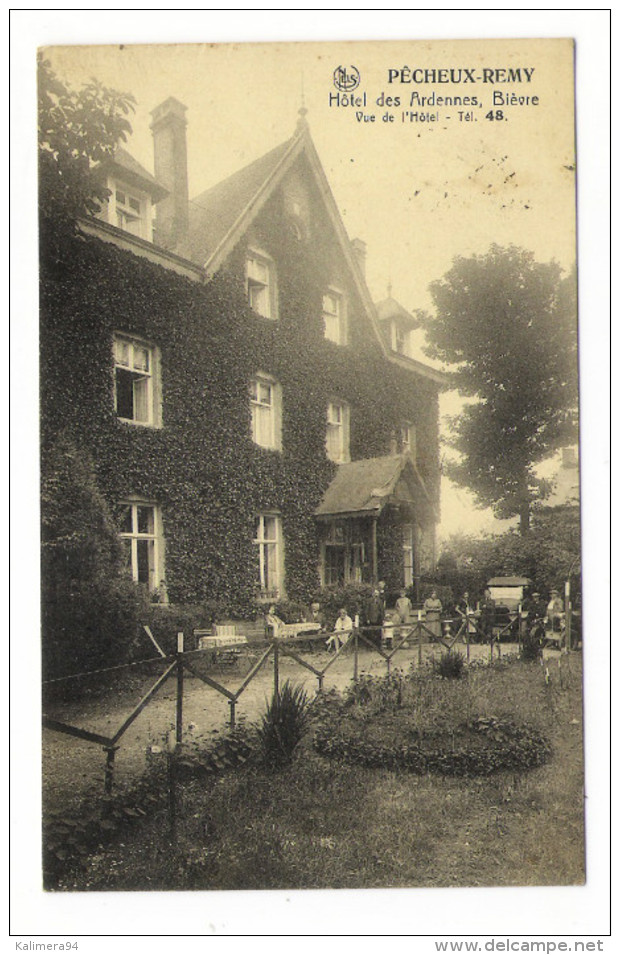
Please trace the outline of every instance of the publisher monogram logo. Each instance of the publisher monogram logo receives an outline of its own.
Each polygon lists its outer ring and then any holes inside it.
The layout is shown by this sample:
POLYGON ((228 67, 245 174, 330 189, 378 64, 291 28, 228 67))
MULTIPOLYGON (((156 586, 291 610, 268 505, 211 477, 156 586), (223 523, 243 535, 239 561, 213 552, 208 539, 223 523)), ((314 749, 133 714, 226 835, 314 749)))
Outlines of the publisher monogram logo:
POLYGON ((339 66, 335 69, 333 76, 334 85, 339 91, 346 92, 350 92, 354 90, 359 86, 360 80, 360 74, 358 70, 355 66, 350 65, 349 67, 339 66))

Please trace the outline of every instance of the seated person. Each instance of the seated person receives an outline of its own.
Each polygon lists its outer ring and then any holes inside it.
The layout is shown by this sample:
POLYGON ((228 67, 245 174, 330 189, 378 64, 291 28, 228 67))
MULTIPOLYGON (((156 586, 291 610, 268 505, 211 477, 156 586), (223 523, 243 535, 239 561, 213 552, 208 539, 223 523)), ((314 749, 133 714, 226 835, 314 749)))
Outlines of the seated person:
POLYGON ((334 627, 334 631, 326 641, 327 647, 336 651, 347 642, 353 630, 353 623, 345 608, 341 608, 334 627))

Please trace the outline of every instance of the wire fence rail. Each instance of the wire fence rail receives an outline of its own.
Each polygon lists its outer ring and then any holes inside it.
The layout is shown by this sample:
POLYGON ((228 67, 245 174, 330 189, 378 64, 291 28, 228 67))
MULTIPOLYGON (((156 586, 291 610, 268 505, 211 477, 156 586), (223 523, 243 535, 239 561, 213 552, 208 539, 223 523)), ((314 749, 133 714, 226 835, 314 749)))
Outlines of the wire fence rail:
POLYGON ((125 733, 169 680, 175 678, 175 728, 171 746, 180 746, 183 742, 183 709, 186 672, 227 699, 230 710, 229 725, 233 730, 237 722, 237 707, 242 695, 261 670, 271 664, 274 694, 280 693, 280 664, 282 657, 287 657, 316 676, 318 693, 323 692, 325 676, 345 652, 352 660, 352 679, 358 682, 360 673, 360 649, 369 649, 384 659, 388 676, 396 655, 403 650, 417 649, 417 667, 423 666, 423 648, 425 644, 438 645, 451 652, 458 644, 464 645, 466 656, 470 660, 470 645, 473 641, 488 644, 490 662, 496 655, 501 656, 501 640, 509 634, 515 636, 520 647, 524 633, 524 624, 518 611, 507 615, 508 621, 486 633, 475 614, 465 614, 442 622, 438 632, 420 619, 410 624, 390 627, 354 627, 346 637, 341 633, 336 635, 343 641, 322 666, 303 657, 304 647, 328 641, 336 633, 305 634, 287 638, 273 637, 235 689, 230 689, 199 669, 197 665, 201 659, 213 660, 212 649, 184 650, 184 633, 177 634, 177 651, 166 655, 150 632, 149 636, 158 651, 159 656, 136 662, 50 680, 45 684, 52 684, 119 671, 156 662, 165 663, 166 667, 112 735, 102 735, 43 714, 43 728, 101 746, 106 756, 104 780, 105 793, 112 793, 115 757, 125 733))

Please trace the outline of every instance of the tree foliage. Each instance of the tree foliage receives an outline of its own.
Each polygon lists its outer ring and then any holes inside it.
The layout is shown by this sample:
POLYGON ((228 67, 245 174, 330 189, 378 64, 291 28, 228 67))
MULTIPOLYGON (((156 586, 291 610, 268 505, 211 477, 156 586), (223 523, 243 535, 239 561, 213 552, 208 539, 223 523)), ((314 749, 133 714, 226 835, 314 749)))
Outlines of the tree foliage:
POLYGON ((65 435, 60 435, 51 451, 44 455, 42 470, 41 514, 42 522, 42 622, 44 675, 53 677, 92 669, 124 660, 138 648, 138 622, 145 608, 145 598, 125 569, 118 529, 98 487, 91 458, 65 435))
POLYGON ((119 142, 126 140, 132 129, 127 117, 133 109, 134 98, 129 94, 110 89, 93 79, 78 90, 72 90, 57 77, 46 59, 39 57, 38 70, 38 139, 40 208, 42 227, 53 221, 57 229, 73 223, 78 216, 96 213, 101 203, 107 199, 109 191, 97 174, 97 165, 112 156, 119 142))
POLYGON ((448 375, 460 394, 473 399, 451 423, 451 446, 462 454, 459 461, 447 463, 446 471, 455 482, 472 490, 479 506, 492 506, 500 519, 520 515, 522 534, 528 530, 532 501, 544 498, 551 488, 535 476, 535 466, 561 446, 575 441, 577 391, 576 281, 574 272, 564 278, 557 263, 536 263, 532 253, 515 247, 503 248, 493 245, 486 254, 456 259, 450 271, 430 287, 436 314, 423 317, 429 343, 428 354, 455 366, 448 375))
POLYGON ((490 578, 496 576, 526 576, 540 593, 547 594, 552 587, 562 590, 564 582, 570 579, 573 593, 580 593, 580 520, 578 507, 548 508, 536 506, 533 511, 530 532, 525 539, 513 529, 501 535, 477 537, 465 534, 453 534, 444 544, 438 566, 439 578, 457 593, 469 591, 471 595, 479 596, 490 578))

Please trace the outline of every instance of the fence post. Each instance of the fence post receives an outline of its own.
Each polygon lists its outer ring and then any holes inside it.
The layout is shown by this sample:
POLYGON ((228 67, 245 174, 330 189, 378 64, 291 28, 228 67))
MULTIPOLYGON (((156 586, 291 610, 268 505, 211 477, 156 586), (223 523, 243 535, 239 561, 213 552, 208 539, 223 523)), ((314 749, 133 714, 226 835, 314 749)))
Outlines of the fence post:
POLYGON ((356 683, 358 680, 358 652, 359 648, 358 639, 358 631, 357 626, 353 633, 354 664, 354 673, 353 678, 356 683))
POLYGON ((176 707, 176 743, 181 745, 183 737, 183 682, 184 673, 183 660, 184 636, 182 632, 177 633, 177 684, 176 707))
POLYGON ((418 610, 418 621, 417 625, 418 637, 418 667, 421 667, 422 663, 422 636, 421 615, 418 610))
POLYGON ((276 638, 274 645, 273 667, 274 685, 274 697, 279 698, 279 644, 276 638))
POLYGON ((168 786, 169 831, 172 842, 176 842, 177 797, 176 760, 176 735, 171 729, 168 734, 167 743, 168 786))
POLYGON ((106 794, 111 794, 113 786, 114 772, 114 764, 115 754, 118 747, 116 746, 104 747, 106 754, 106 763, 105 772, 104 789, 106 794))
POLYGON ((470 630, 469 619, 469 615, 466 611, 466 658, 469 663, 470 657, 470 630))
POLYGON ((564 602, 565 618, 564 616, 565 624, 565 647, 569 652, 571 649, 571 626, 572 622, 571 618, 572 610, 572 606, 570 590, 570 580, 565 581, 565 597, 564 602))
POLYGON ((236 724, 236 700, 229 700, 228 702, 230 709, 230 725, 231 729, 234 729, 236 724))

